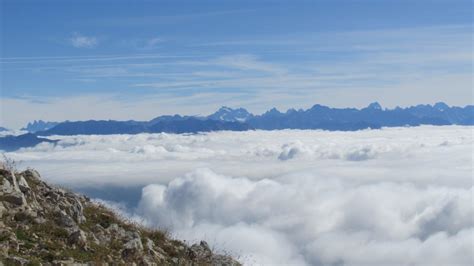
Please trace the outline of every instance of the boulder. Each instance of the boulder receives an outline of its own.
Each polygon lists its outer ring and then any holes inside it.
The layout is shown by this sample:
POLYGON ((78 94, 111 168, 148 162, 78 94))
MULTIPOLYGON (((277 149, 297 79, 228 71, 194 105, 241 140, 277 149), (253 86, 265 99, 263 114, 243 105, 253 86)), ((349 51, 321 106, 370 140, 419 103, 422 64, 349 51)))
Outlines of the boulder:
POLYGON ((4 176, 0 177, 0 193, 9 193, 13 192, 13 187, 9 180, 5 177, 4 176))
POLYGON ((39 174, 36 170, 32 169, 28 169, 21 173, 21 175, 25 177, 27 181, 33 181, 31 182, 37 183, 41 182, 41 178, 39 174))
POLYGON ((133 239, 124 244, 124 249, 135 249, 139 251, 142 251, 143 249, 143 245, 140 238, 137 238, 133 239))
POLYGON ((56 191, 50 191, 46 192, 44 196, 53 202, 57 202, 61 199, 61 195, 56 191))
POLYGON ((137 259, 137 257, 141 254, 143 250, 143 246, 140 238, 136 238, 131 240, 124 244, 122 252, 122 257, 125 261, 129 262, 137 259))
POLYGON ((4 194, 2 197, 2 200, 18 207, 18 206, 22 206, 26 204, 26 201, 23 194, 22 193, 17 191, 14 191, 8 194, 4 194))
POLYGON ((20 191, 17 180, 15 173, 12 171, 11 171, 9 176, 10 176, 14 192, 15 191, 20 192, 20 191))
POLYGON ((72 227, 76 226, 76 223, 74 221, 65 211, 61 210, 56 210, 54 213, 55 218, 55 222, 60 226, 67 227, 72 227))
POLYGON ((211 259, 212 257, 212 252, 207 243, 208 242, 202 241, 201 241, 199 245, 197 244, 192 245, 190 249, 189 248, 190 257, 197 259, 211 259))
POLYGON ((68 244, 77 246, 78 247, 85 249, 87 248, 87 237, 85 233, 81 230, 77 230, 70 234, 68 238, 68 244))
POLYGON ((160 248, 155 246, 154 242, 151 239, 147 238, 145 240, 145 245, 147 252, 150 256, 159 260, 160 261, 166 260, 165 259, 165 257, 166 256, 162 255, 166 253, 160 248))
POLYGON ((145 245, 148 250, 153 250, 155 245, 153 241, 151 239, 147 238, 145 240, 145 245))
POLYGON ((68 201, 72 204, 68 207, 71 211, 73 219, 75 220, 77 224, 80 224, 86 221, 86 219, 83 214, 83 207, 80 201, 76 198, 72 198, 68 201))
POLYGON ((19 180, 18 181, 18 185, 21 192, 26 193, 30 190, 30 188, 27 182, 23 176, 20 176, 19 180))
MULTIPOLYGON (((9 249, 9 243, 5 241, 1 241, 3 242, 0 242, 0 256, 6 257, 8 255, 9 249)), ((2 265, 1 262, 0 265, 2 265)))
POLYGON ((136 231, 126 231, 125 236, 126 239, 128 240, 137 239, 135 238, 140 238, 140 233, 136 231))
POLYGON ((114 236, 114 237, 119 238, 126 238, 127 236, 127 232, 121 227, 117 224, 113 223, 115 224, 111 224, 106 230, 107 233, 114 236))

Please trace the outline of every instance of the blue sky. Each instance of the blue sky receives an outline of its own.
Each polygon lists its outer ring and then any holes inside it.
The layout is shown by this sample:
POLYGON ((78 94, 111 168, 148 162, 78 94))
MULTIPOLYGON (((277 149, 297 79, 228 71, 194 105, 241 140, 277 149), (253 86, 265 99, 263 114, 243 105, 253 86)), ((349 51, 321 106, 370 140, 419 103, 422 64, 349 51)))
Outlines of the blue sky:
POLYGON ((291 107, 306 108, 318 103, 339 107, 346 106, 362 107, 375 100, 388 107, 443 101, 453 105, 472 104, 472 1, 198 1, 2 1, 1 5, 1 104, 0 125, 17 128, 34 119, 56 120, 113 119, 149 119, 162 114, 208 114, 220 106, 245 107, 256 113, 275 107, 284 110, 291 107))

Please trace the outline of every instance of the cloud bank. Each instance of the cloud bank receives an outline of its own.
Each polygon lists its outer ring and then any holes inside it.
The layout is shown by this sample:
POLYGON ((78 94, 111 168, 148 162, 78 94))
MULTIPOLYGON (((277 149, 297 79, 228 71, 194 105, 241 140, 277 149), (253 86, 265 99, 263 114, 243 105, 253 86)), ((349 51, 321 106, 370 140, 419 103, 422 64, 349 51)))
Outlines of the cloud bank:
MULTIPOLYGON (((227 132, 191 135, 151 134, 104 136, 79 136, 61 137, 58 146, 45 144, 7 154, 25 165, 38 168, 49 181, 79 189, 90 187, 101 188, 104 193, 116 187, 143 187, 136 207, 127 210, 131 216, 151 226, 169 228, 177 237, 191 241, 206 239, 215 247, 238 256, 245 264, 256 265, 471 265, 473 261, 473 174, 472 167, 473 145, 472 128, 455 126, 443 127, 424 126, 415 128, 392 128, 351 132, 306 131, 302 130, 227 132)), ((118 197, 114 201, 124 201, 118 197)))
POLYGON ((399 184, 383 181, 354 186, 336 177, 320 179, 309 173, 292 174, 280 177, 276 180, 263 179, 258 181, 252 181, 246 178, 235 178, 219 175, 208 169, 200 169, 182 178, 175 179, 168 185, 150 185, 144 188, 138 212, 152 225, 157 224, 170 228, 180 236, 192 241, 203 238, 211 239, 218 247, 243 253, 245 262, 272 265, 282 264, 287 265, 383 265, 428 265, 469 264, 472 258, 472 193, 473 189, 457 189, 442 187, 418 188, 412 184, 399 184))

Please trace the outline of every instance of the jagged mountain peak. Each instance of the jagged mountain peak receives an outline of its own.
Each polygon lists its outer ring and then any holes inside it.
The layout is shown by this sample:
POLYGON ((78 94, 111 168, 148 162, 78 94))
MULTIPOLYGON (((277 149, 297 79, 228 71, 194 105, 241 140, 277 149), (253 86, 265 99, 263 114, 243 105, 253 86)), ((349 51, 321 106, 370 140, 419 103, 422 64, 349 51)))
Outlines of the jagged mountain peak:
POLYGON ((272 108, 263 114, 264 116, 273 115, 279 115, 284 114, 280 112, 277 108, 274 107, 272 108))
POLYGON ((382 106, 377 102, 372 102, 374 103, 370 103, 365 109, 376 110, 382 110, 382 106))
POLYGON ((26 125, 27 126, 21 129, 29 132, 33 133, 50 129, 60 123, 58 122, 54 122, 39 120, 35 120, 32 122, 30 122, 26 125))
POLYGON ((217 112, 221 111, 224 112, 232 112, 234 109, 231 108, 226 106, 222 106, 222 108, 221 106, 217 112))
POLYGON ((287 114, 291 114, 299 112, 294 108, 291 108, 287 110, 286 113, 287 114))
POLYGON ((436 103, 435 103, 433 107, 438 110, 440 111, 444 111, 450 108, 446 103, 442 102, 438 102, 436 103))
POLYGON ((209 119, 214 120, 215 120, 231 122, 244 122, 248 120, 249 118, 253 117, 253 115, 243 108, 239 108, 235 109, 225 106, 223 106, 214 113, 206 117, 209 119))
POLYGON ((312 110, 310 111, 314 111, 327 110, 331 108, 329 107, 324 105, 318 104, 313 105, 309 110, 308 108, 308 111, 312 110))

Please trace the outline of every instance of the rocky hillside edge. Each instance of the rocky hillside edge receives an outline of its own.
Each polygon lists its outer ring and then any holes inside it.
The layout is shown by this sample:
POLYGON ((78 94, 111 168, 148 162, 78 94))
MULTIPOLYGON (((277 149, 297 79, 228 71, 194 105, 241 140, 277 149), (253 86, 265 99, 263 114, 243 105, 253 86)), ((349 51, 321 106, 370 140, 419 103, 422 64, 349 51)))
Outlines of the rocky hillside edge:
POLYGON ((230 256, 214 254, 205 241, 189 246, 182 241, 170 239, 165 232, 158 230, 153 230, 127 221, 117 216, 114 212, 82 195, 77 194, 64 189, 52 186, 42 181, 37 171, 31 169, 21 172, 11 171, 0 164, 0 261, 7 265, 64 265, 82 263, 93 264, 106 263, 134 265, 241 265, 230 256))

